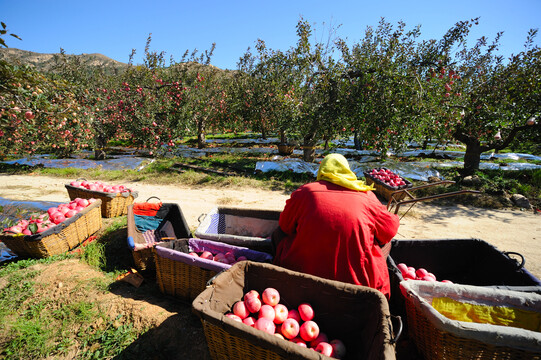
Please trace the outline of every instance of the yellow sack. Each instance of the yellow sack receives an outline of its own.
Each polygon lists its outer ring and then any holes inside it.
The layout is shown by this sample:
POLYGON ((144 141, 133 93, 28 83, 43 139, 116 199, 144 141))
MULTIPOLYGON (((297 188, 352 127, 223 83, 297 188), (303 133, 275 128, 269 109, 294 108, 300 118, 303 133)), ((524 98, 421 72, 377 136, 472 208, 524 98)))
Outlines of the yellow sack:
POLYGON ((432 306, 441 314, 452 320, 514 327, 532 331, 541 332, 541 313, 508 307, 502 306, 480 305, 467 303, 463 303, 447 297, 435 297, 432 301, 432 306))

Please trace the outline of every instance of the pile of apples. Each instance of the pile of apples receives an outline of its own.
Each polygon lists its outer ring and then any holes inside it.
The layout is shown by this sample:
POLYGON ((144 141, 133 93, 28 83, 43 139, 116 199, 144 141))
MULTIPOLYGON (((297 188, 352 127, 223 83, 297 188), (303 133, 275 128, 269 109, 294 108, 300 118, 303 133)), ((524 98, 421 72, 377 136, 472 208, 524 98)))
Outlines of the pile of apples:
POLYGON ((72 217, 97 200, 95 199, 85 199, 77 198, 67 203, 61 204, 57 207, 51 207, 44 213, 37 216, 33 216, 29 219, 23 219, 19 221, 14 225, 3 229, 4 233, 30 235, 41 233, 55 226, 72 217))
POLYGON ((82 181, 73 181, 69 184, 74 187, 81 187, 93 191, 105 192, 110 193, 118 193, 126 190, 130 191, 132 190, 123 185, 111 185, 105 184, 101 181, 89 182, 84 180, 82 181))
MULTIPOLYGON (((403 278, 406 280, 410 279, 413 280, 434 281, 438 281, 433 273, 429 272, 425 268, 420 268, 416 269, 403 263, 399 263, 397 266, 401 273, 403 278)), ((449 280, 441 280, 441 282, 446 283, 453 283, 449 280)))
POLYGON ((392 187, 396 187, 406 185, 405 180, 397 174, 393 173, 390 169, 380 168, 382 169, 372 169, 369 173, 372 178, 377 179, 386 184, 392 187))
POLYGON ((231 311, 224 315, 239 322, 283 339, 314 350, 325 355, 340 359, 345 356, 346 348, 343 342, 338 339, 329 340, 326 334, 320 330, 318 324, 314 321, 315 313, 311 305, 306 302, 301 304, 296 308, 288 309, 284 304, 280 303, 280 294, 276 289, 268 287, 260 294, 255 290, 251 290, 244 294, 243 299, 234 304, 231 311))
POLYGON ((225 253, 219 252, 214 255, 209 251, 205 251, 198 253, 194 252, 190 252, 189 255, 205 259, 216 261, 221 263, 233 265, 237 262, 241 261, 248 260, 245 256, 239 256, 238 258, 232 253, 234 252, 229 251, 225 253))

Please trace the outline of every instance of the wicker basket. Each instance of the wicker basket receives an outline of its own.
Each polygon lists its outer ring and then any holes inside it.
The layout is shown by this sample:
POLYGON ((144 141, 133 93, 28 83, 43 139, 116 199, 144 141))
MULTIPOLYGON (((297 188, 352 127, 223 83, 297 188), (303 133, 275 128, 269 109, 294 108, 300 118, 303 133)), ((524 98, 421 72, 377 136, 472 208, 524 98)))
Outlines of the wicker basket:
POLYGON ((536 294, 497 289, 491 289, 466 285, 443 284, 443 283, 408 280, 401 283, 402 292, 406 298, 406 307, 410 336, 426 359, 491 359, 506 359, 510 360, 525 359, 541 359, 541 334, 538 329, 534 331, 516 327, 474 322, 453 320, 441 314, 432 305, 432 298, 437 297, 443 297, 452 299, 459 302, 501 307, 511 307, 541 314, 541 295, 536 294))
MULTIPOLYGON (((128 245, 132 251, 132 255, 136 266, 139 270, 155 270, 155 265, 153 247, 162 241, 150 244, 144 238, 144 234, 137 228, 133 208, 133 204, 128 206, 127 219, 127 225, 128 245)), ((178 205, 173 203, 163 203, 161 208, 160 215, 163 219, 160 225, 165 225, 167 221, 171 223, 174 233, 174 238, 178 239, 191 237, 191 232, 183 215, 182 211, 178 205)), ((156 230, 160 230, 159 226, 156 230)), ((167 241, 172 239, 167 239, 167 241)))
POLYGON ((271 240, 270 239, 273 232, 278 226, 280 211, 257 209, 247 209, 231 207, 223 207, 219 206, 214 208, 207 214, 202 214, 200 218, 204 216, 194 234, 197 238, 212 240, 237 246, 246 247, 251 249, 270 253, 272 250, 271 240))
POLYGON ((281 302, 288 307, 293 307, 303 302, 309 302, 316 311, 315 320, 323 331, 332 339, 340 339, 345 343, 347 350, 346 359, 395 359, 395 349, 387 301, 381 293, 374 289, 325 279, 285 269, 274 265, 247 261, 242 261, 221 273, 213 280, 209 287, 196 297, 192 304, 193 310, 201 319, 212 359, 322 359, 327 358, 316 352, 233 320, 224 315, 248 290, 255 290, 261 293, 266 287, 273 287, 280 292, 281 302))
POLYGON ((220 252, 225 253, 229 251, 233 252, 235 257, 244 256, 249 260, 261 262, 271 262, 273 257, 269 254, 213 241, 192 238, 190 239, 182 239, 170 241, 159 244, 154 248, 156 265, 156 278, 160 289, 162 293, 172 295, 186 301, 193 301, 206 287, 207 282, 219 272, 231 267, 231 265, 205 259, 195 257, 187 254, 192 251, 196 252, 209 251, 214 255, 220 252))
POLYGON ((101 206, 101 200, 99 199, 77 214, 58 225, 39 234, 31 235, 0 235, 0 239, 12 252, 21 257, 43 258, 64 253, 76 247, 102 227, 101 206))
POLYGON ((115 193, 111 193, 98 191, 94 191, 81 187, 77 187, 67 184, 65 186, 68 192, 70 199, 73 200, 77 198, 82 198, 87 199, 94 198, 102 200, 101 211, 101 216, 107 218, 117 217, 127 214, 127 206, 133 203, 138 194, 136 191, 132 191, 127 189, 121 192, 115 193))
POLYGON ((400 290, 400 284, 404 279, 396 264, 402 263, 416 268, 424 268, 434 274, 438 280, 448 280, 458 284, 497 288, 516 291, 533 292, 541 294, 541 281, 532 274, 512 256, 513 252, 502 252, 492 245, 480 239, 416 239, 412 240, 392 240, 390 254, 387 259, 391 288, 390 304, 392 313, 396 315, 405 315, 405 301, 400 290))
MULTIPOLYGON (((412 187, 413 184, 411 182, 404 178, 403 179, 406 185, 398 186, 393 187, 385 183, 378 179, 373 178, 370 173, 365 171, 364 174, 367 185, 373 184, 376 193, 382 196, 389 201, 394 193, 400 190, 403 190, 412 187)), ((400 191, 394 195, 394 200, 398 201, 402 200, 406 195, 405 191, 400 191)), ((377 170, 383 169, 388 170, 385 168, 381 168, 377 170)))

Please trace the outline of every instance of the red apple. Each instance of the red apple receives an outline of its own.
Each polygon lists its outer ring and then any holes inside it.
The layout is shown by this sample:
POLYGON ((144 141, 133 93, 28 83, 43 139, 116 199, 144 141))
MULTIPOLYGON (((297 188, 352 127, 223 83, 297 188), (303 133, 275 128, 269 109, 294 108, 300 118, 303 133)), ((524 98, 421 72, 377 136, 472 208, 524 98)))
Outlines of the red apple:
POLYGON ((200 257, 199 256, 196 252, 190 252, 188 255, 196 257, 200 257))
POLYGON ((255 290, 251 290, 247 292, 244 296, 244 300, 245 300, 250 297, 255 297, 259 299, 260 297, 259 293, 255 290))
POLYGON ((298 336, 300 330, 300 326, 296 319, 288 318, 281 325, 281 332, 284 336, 285 338, 289 339, 293 339, 298 336))
POLYGON ((305 322, 313 319, 314 317, 314 311, 312 307, 309 303, 303 303, 298 306, 298 311, 301 318, 305 322))
POLYGON ((58 213, 55 213, 52 219, 51 219, 53 223, 58 224, 59 224, 66 220, 65 216, 60 212, 56 212, 58 213))
POLYGON ((274 307, 275 314, 274 323, 276 324, 280 324, 284 322, 287 319, 288 315, 288 310, 286 306, 282 304, 276 304, 274 307))
POLYGON ((528 119, 526 123, 527 125, 531 126, 535 125, 536 121, 537 120, 533 117, 532 117, 528 119))
POLYGON ((421 278, 428 274, 428 271, 427 270, 423 268, 420 268, 416 270, 416 274, 417 278, 421 278))
POLYGON ((25 114, 25 118, 29 120, 31 120, 35 117, 33 113, 31 112, 33 111, 26 111, 25 114))
POLYGON ((453 282, 449 280, 441 280, 442 283, 446 283, 453 284, 453 282))
POLYGON ((249 326, 254 327, 256 321, 254 317, 250 316, 249 316, 242 320, 244 324, 248 325, 249 326))
POLYGON ((244 319, 248 317, 250 313, 249 312, 246 307, 244 301, 237 301, 233 306, 233 313, 238 316, 242 319, 244 319))
POLYGON ((322 332, 320 332, 316 339, 310 342, 310 346, 311 348, 315 348, 320 342, 329 342, 329 340, 326 334, 322 332))
POLYGON ((316 322, 312 321, 313 320, 309 320, 307 321, 306 321, 300 326, 299 333, 302 339, 308 342, 312 341, 318 337, 319 333, 319 327, 316 322))
POLYGON ((281 339, 285 339, 281 333, 277 332, 273 334, 276 335, 274 336, 281 338, 281 339))
POLYGON ((301 318, 299 313, 297 309, 291 309, 288 311, 288 315, 287 318, 291 318, 296 320, 299 324, 301 322, 301 318))
POLYGON ((330 343, 333 349, 333 352, 331 356, 338 359, 342 359, 344 358, 346 353, 346 349, 345 345, 342 341, 338 339, 333 339, 330 343))
POLYGON ((236 260, 237 262, 241 261, 245 261, 248 260, 246 256, 239 256, 236 260))
POLYGON ((232 313, 227 313, 226 316, 234 320, 235 321, 242 322, 242 319, 238 316, 232 313))
POLYGON ((327 356, 331 356, 333 349, 332 345, 326 342, 321 342, 315 347, 315 351, 327 356))
POLYGON ((247 309, 250 313, 258 313, 262 306, 260 299, 257 297, 253 296, 244 299, 244 302, 247 309))
POLYGON ((86 207, 90 204, 88 200, 86 199, 79 199, 77 202, 78 205, 82 207, 86 207))
POLYGON ((296 337, 296 338, 289 340, 292 342, 302 347, 303 347, 307 348, 308 346, 305 341, 300 338, 301 337, 296 337))
POLYGON ((399 263, 397 266, 397 267, 400 271, 402 274, 407 273, 408 269, 407 265, 403 263, 399 263))
POLYGON ((211 260, 213 259, 213 256, 211 252, 207 251, 203 251, 200 256, 200 258, 211 260))
POLYGON ((77 214, 77 211, 75 210, 70 210, 66 212, 65 215, 66 218, 70 218, 77 214))
POLYGON ((274 334, 275 332, 275 325, 272 320, 268 320, 270 319, 263 317, 258 319, 255 323, 254 328, 264 331, 270 334, 274 334))
POLYGON ((275 316, 275 312, 273 307, 267 304, 263 304, 260 308, 258 315, 259 318, 264 317, 274 322, 275 316))
POLYGON ((278 291, 276 289, 272 288, 267 288, 263 291, 262 296, 262 302, 271 306, 274 306, 279 303, 280 299, 280 295, 278 291))

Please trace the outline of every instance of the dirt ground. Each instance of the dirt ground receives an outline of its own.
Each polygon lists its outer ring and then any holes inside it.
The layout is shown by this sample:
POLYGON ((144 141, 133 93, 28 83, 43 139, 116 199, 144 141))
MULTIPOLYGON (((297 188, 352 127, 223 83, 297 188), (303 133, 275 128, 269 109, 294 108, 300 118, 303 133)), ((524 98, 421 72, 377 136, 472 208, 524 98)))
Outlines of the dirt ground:
MULTIPOLYGON (((509 210, 494 210, 457 206, 440 206, 427 202, 419 202, 402 217, 397 239, 467 239, 472 238, 481 239, 495 246, 501 251, 511 251, 521 253, 526 260, 525 267, 537 277, 541 279, 541 217, 531 211, 517 209, 509 210)), ((104 306, 111 315, 124 314, 124 318, 142 328, 150 326, 155 328, 127 348, 123 355, 139 354, 138 358, 209 359, 208 352, 199 320, 191 312, 190 305, 181 303, 156 291, 155 284, 152 294, 144 294, 125 282, 108 293, 85 294, 104 306), (175 340, 170 342, 173 335, 175 340), (147 357, 141 355, 148 353, 147 357)), ((165 202, 179 203, 191 230, 197 229, 199 216, 208 212, 216 205, 258 209, 282 210, 289 195, 283 192, 257 189, 201 188, 191 188, 180 185, 157 185, 137 183, 125 185, 139 192, 136 201, 143 202, 153 195, 165 202)), ((64 186, 74 179, 26 175, 0 175, 0 197, 12 200, 68 202, 69 197, 64 186)), ((42 273, 44 288, 51 288, 47 292, 63 298, 62 293, 68 293, 83 279, 92 279, 104 275, 75 260, 69 260, 46 266, 42 273)))

